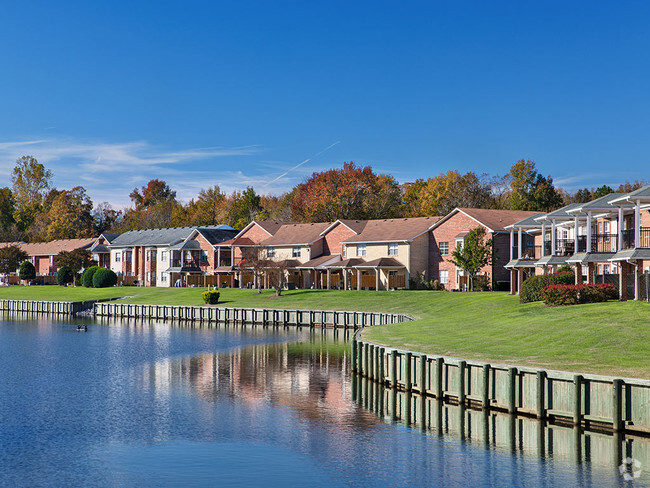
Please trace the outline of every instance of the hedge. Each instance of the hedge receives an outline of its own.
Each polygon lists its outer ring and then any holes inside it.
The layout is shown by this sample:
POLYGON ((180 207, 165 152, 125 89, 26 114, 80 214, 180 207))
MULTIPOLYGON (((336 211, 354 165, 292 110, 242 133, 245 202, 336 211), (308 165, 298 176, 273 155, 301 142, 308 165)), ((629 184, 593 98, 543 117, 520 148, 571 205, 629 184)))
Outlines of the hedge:
POLYGON ((110 287, 116 285, 117 281, 117 276, 111 269, 99 268, 94 274, 92 280, 92 284, 94 288, 99 288, 110 287))
POLYGON ((97 266, 92 266, 88 268, 82 273, 81 280, 83 286, 88 288, 93 287, 93 282, 92 284, 93 277, 95 273, 98 269, 101 269, 97 266))
POLYGON ((59 285, 64 286, 69 283, 73 282, 74 278, 73 272, 68 266, 64 266, 59 268, 57 272, 56 280, 59 285))
POLYGON ((618 293, 615 287, 611 284, 580 284, 578 285, 551 285, 544 288, 541 292, 541 296, 546 305, 568 305, 603 302, 610 300, 618 299, 618 293))
POLYGON ((547 275, 539 275, 533 276, 527 279, 522 283, 519 294, 520 303, 527 303, 542 300, 541 293, 542 289, 551 285, 560 285, 564 284, 569 285, 575 283, 575 276, 573 271, 564 271, 547 275))
POLYGON ((220 292, 218 291, 206 291, 202 293, 202 297, 205 303, 208 304, 217 304, 220 297, 220 292))

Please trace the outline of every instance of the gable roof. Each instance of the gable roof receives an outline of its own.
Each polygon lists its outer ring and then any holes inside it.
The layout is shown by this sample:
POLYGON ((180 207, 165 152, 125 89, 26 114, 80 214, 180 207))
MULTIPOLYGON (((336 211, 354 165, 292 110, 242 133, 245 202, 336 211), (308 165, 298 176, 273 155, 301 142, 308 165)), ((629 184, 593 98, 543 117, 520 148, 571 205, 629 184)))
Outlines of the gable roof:
POLYGON ((541 228, 542 224, 535 219, 547 215, 544 213, 535 213, 534 215, 527 217, 512 224, 505 226, 505 229, 511 229, 520 228, 524 229, 537 228, 541 228))
POLYGON ((576 204, 565 211, 569 214, 573 214, 585 211, 594 210, 617 210, 618 207, 610 203, 612 201, 627 195, 626 193, 610 193, 610 194, 603 196, 585 203, 576 204))
POLYGON ((440 218, 439 216, 427 217, 405 218, 371 220, 366 221, 360 233, 349 238, 343 241, 345 243, 363 243, 384 242, 409 241, 422 234, 428 230, 438 222, 440 218))
POLYGON ((309 245, 321 239, 323 231, 331 225, 331 221, 324 223, 316 223, 284 224, 276 231, 274 235, 263 241, 259 244, 266 246, 309 245))
POLYGON ((457 210, 461 211, 481 224, 492 232, 502 232, 506 230, 506 227, 528 217, 539 215, 539 212, 532 211, 510 210, 490 209, 468 208, 458 208, 457 210))
POLYGON ((343 225, 356 234, 358 234, 361 232, 368 222, 368 220, 358 220, 342 219, 338 219, 327 227, 322 233, 323 235, 325 234, 338 225, 343 225))
MULTIPOLYGON (((204 227, 200 227, 195 230, 195 232, 201 234, 210 244, 214 245, 231 239, 238 234, 238 231, 230 227, 228 228, 222 228, 204 227)), ((194 232, 188 237, 188 239, 192 237, 194 232)))
POLYGON ((645 202, 650 201, 650 184, 631 192, 626 194, 622 194, 618 196, 614 199, 610 200, 610 203, 620 202, 627 201, 632 202, 638 199, 639 200, 645 202))
POLYGON ((98 238, 86 238, 82 239, 72 239, 56 240, 48 242, 34 243, 25 243, 18 246, 29 255, 32 256, 50 256, 59 254, 62 251, 67 251, 69 252, 78 249, 84 249, 90 247, 98 238))

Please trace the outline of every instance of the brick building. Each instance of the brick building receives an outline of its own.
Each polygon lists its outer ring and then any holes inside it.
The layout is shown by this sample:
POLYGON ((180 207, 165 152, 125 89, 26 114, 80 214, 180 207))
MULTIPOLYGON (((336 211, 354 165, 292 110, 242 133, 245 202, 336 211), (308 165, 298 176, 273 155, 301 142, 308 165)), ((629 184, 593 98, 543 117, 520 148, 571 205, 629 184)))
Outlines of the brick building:
POLYGON ((464 274, 451 260, 452 254, 458 246, 462 246, 465 238, 470 230, 479 227, 484 227, 489 238, 493 239, 496 258, 491 265, 486 266, 482 269, 480 274, 487 277, 489 283, 493 288, 497 281, 510 281, 510 273, 505 267, 509 261, 510 245, 510 233, 506 227, 525 218, 540 214, 536 212, 505 210, 461 208, 456 208, 433 226, 429 248, 429 279, 437 280, 447 288, 451 290, 462 289, 468 285, 468 279, 464 274))

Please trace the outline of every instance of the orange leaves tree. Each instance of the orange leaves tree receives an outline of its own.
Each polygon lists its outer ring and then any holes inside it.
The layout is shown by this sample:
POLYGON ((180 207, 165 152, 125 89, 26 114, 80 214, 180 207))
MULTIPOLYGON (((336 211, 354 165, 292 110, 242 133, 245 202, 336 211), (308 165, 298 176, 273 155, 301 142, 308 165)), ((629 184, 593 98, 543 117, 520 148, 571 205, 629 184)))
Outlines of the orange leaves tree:
POLYGON ((399 185, 391 175, 375 174, 370 166, 362 167, 351 162, 343 164, 343 168, 314 173, 309 179, 295 188, 291 206, 292 217, 295 221, 312 222, 334 221, 339 218, 346 219, 371 219, 390 218, 399 216, 401 209, 401 193, 399 185))

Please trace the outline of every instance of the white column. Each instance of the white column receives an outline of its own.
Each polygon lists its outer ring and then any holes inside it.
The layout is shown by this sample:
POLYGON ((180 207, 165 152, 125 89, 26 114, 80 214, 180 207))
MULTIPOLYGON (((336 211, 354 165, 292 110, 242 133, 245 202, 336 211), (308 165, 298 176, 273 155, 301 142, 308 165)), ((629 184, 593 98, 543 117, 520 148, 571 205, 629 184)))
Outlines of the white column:
POLYGON ((343 274, 344 287, 344 291, 348 289, 348 275, 347 270, 343 269, 341 269, 341 273, 343 274))
POLYGON ((623 206, 619 206, 618 215, 617 229, 618 235, 618 244, 617 251, 618 251, 622 250, 623 246, 623 227, 624 217, 623 206))
POLYGON ((574 253, 578 252, 579 241, 578 237, 579 221, 578 214, 576 214, 574 221, 574 253))
POLYGON ((357 290, 361 290, 361 270, 359 269, 357 269, 357 290))
POLYGON ((514 260, 513 259, 514 251, 513 252, 514 246, 514 231, 512 228, 510 231, 510 261, 514 260))
POLYGON ((551 229, 551 255, 554 256, 556 252, 556 227, 555 220, 552 220, 551 229))
POLYGON ((634 293, 635 297, 634 299, 638 301, 640 299, 639 280, 639 275, 638 271, 639 265, 639 261, 635 261, 634 268, 634 293))
POLYGON ((519 227, 518 232, 518 259, 521 259, 522 257, 522 231, 521 227, 519 227))
POLYGON ((405 281, 406 289, 410 289, 410 273, 408 269, 408 267, 405 271, 405 281))
POLYGON ((215 267, 220 267, 221 265, 221 247, 218 247, 217 250, 217 262, 215 267))
POLYGON ((586 232, 587 230, 586 241, 586 253, 590 253, 592 249, 592 216, 591 211, 588 211, 587 216, 587 227, 586 232))
POLYGON ((380 271, 379 268, 375 268, 376 274, 376 291, 379 291, 380 281, 380 274, 379 276, 380 271))
POLYGON ((542 237, 541 252, 541 257, 544 257, 545 255, 545 241, 546 227, 546 223, 544 220, 542 223, 542 228, 541 233, 542 237))
POLYGON ((634 208, 634 247, 638 249, 641 245, 641 203, 638 199, 634 208))
POLYGON ((330 290, 331 286, 331 271, 328 267, 327 272, 327 290, 330 290))

